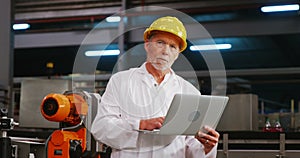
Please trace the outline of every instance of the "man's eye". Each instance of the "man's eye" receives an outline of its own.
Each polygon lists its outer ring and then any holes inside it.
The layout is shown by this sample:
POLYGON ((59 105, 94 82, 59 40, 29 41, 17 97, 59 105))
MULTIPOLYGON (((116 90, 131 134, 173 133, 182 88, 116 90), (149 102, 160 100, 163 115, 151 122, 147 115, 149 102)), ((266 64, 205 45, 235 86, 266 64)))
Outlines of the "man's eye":
POLYGON ((159 44, 163 45, 165 43, 162 41, 157 41, 157 44, 159 44))
POLYGON ((170 45, 170 47, 174 50, 178 50, 179 48, 174 45, 170 45))

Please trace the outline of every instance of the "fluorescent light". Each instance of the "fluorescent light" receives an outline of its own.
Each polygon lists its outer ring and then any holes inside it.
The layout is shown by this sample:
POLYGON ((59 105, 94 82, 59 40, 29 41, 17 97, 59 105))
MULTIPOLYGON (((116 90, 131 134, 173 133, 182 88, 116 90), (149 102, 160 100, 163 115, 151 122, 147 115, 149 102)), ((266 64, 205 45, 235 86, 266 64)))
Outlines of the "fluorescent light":
POLYGON ((86 51, 85 54, 87 56, 108 56, 119 55, 120 53, 120 51, 118 50, 94 50, 92 51, 86 51))
POLYGON ((120 22, 121 18, 122 17, 116 16, 109 16, 111 17, 107 17, 106 20, 108 22, 120 22))
POLYGON ((265 6, 261 8, 261 11, 264 12, 275 12, 290 11, 295 11, 299 10, 299 4, 293 4, 289 5, 283 5, 269 6, 265 6))
POLYGON ((13 26, 13 30, 22 30, 30 28, 30 25, 26 23, 22 23, 18 24, 14 24, 13 26))
POLYGON ((214 50, 229 49, 233 46, 230 44, 212 44, 210 45, 198 45, 190 46, 190 50, 195 51, 201 51, 214 50))

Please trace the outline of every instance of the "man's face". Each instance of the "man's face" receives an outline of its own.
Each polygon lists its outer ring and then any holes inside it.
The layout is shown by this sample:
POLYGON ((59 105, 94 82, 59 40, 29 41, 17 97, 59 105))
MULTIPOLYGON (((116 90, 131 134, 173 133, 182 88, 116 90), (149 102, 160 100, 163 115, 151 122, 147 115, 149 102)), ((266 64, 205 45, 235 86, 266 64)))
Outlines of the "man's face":
POLYGON ((147 53, 147 62, 150 62, 157 70, 161 70, 161 71, 169 69, 177 58, 178 57, 180 48, 179 49, 180 43, 180 38, 170 33, 162 32, 155 32, 152 36, 145 44, 145 49, 147 53))

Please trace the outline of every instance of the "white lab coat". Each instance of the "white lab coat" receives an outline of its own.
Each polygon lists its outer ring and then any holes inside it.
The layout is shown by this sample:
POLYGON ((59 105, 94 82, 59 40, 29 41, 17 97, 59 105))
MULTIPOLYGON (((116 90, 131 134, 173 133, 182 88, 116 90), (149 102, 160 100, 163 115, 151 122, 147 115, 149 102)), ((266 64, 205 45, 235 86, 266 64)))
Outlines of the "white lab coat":
POLYGON ((146 69, 145 64, 144 64, 139 68, 133 68, 129 70, 116 73, 111 78, 107 85, 106 90, 101 99, 97 114, 92 125, 91 131, 95 139, 113 148, 112 149, 111 158, 160 158, 164 157, 181 158, 187 157, 189 158, 193 157, 202 158, 207 157, 211 158, 216 157, 216 146, 212 151, 206 155, 204 154, 203 145, 196 139, 192 136, 165 136, 146 134, 137 131, 139 128, 139 123, 141 119, 145 119, 164 116, 166 115, 168 109, 174 94, 181 93, 200 94, 200 92, 191 84, 182 78, 176 75, 173 71, 165 76, 163 81, 159 86, 146 69))

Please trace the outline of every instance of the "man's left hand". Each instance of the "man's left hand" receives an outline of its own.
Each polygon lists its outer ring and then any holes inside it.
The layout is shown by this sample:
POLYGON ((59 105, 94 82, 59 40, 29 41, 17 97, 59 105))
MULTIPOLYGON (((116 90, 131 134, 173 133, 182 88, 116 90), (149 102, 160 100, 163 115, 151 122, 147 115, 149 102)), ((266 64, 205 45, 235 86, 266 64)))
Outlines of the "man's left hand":
POLYGON ((220 134, 215 130, 207 126, 206 127, 205 125, 204 130, 206 132, 200 131, 199 130, 195 136, 195 138, 199 140, 203 145, 204 146, 205 154, 209 153, 214 147, 215 146, 218 144, 220 134))

